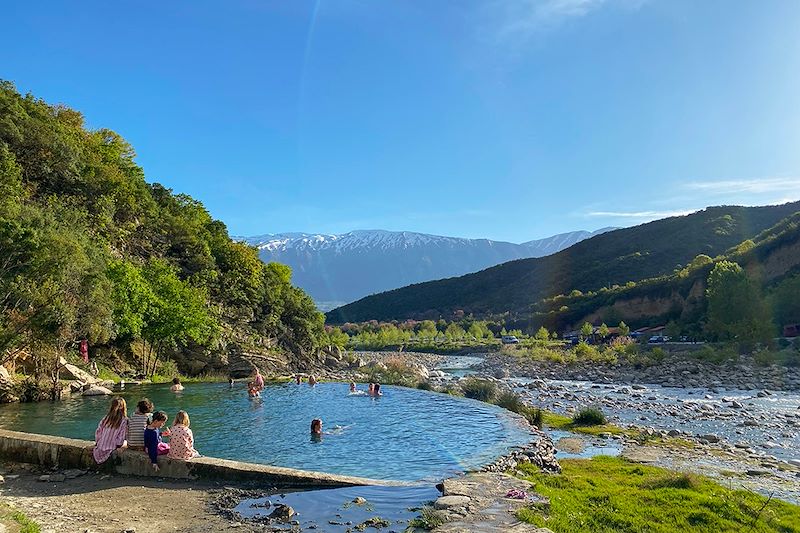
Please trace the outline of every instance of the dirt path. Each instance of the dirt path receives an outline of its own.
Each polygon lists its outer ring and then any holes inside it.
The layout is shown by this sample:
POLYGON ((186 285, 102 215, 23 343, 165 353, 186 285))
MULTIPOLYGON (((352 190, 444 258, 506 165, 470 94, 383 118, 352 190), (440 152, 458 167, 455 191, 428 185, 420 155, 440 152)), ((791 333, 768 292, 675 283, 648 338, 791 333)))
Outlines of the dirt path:
POLYGON ((6 465, 3 471, 4 482, 0 487, 0 500, 25 514, 40 525, 43 532, 87 533, 136 531, 135 533, 187 532, 208 533, 232 530, 240 532, 252 531, 248 526, 227 520, 209 510, 208 501, 213 485, 196 482, 163 481, 88 473, 58 482, 44 482, 38 480, 40 473, 23 468, 6 465))

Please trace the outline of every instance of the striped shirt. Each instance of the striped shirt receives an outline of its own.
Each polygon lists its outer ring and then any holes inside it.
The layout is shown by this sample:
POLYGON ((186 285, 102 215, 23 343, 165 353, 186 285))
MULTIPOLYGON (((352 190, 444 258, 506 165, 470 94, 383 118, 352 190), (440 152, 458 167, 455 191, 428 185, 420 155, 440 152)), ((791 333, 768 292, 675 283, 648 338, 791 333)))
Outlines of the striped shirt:
POLYGON ((185 426, 181 425, 173 425, 170 431, 170 448, 168 456, 171 458, 185 460, 198 456, 199 454, 194 448, 193 435, 192 430, 185 426))
POLYGON ((128 424, 128 418, 126 417, 121 422, 118 428, 112 428, 103 424, 105 418, 100 422, 96 431, 95 436, 96 443, 93 452, 93 457, 98 464, 104 462, 109 458, 113 451, 124 444, 126 439, 128 424))
POLYGON ((145 426, 152 420, 152 413, 141 414, 136 411, 128 421, 128 445, 132 447, 144 447, 144 432, 145 426))

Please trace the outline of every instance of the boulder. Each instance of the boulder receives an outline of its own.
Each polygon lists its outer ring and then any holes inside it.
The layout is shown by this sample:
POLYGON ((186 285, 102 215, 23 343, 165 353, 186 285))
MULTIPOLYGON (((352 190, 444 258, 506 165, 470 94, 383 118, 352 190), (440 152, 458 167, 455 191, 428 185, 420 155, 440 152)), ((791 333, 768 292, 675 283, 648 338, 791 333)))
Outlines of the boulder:
POLYGON ((463 507, 468 506, 472 499, 469 496, 455 495, 443 496, 438 498, 434 503, 434 508, 438 510, 448 510, 454 508, 463 507))
POLYGON ((94 383, 98 381, 94 376, 72 364, 67 363, 62 366, 61 373, 62 377, 71 380, 79 381, 85 383, 94 383))
POLYGON ((702 435, 698 438, 706 441, 709 443, 718 443, 720 440, 718 436, 713 434, 709 434, 705 435, 702 435))
POLYGON ((84 390, 82 394, 86 396, 112 395, 112 391, 105 387, 98 385, 91 385, 88 389, 84 390))
POLYGON ((276 504, 274 510, 270 513, 269 517, 280 520, 287 520, 292 517, 295 513, 294 509, 290 506, 283 504, 276 504))

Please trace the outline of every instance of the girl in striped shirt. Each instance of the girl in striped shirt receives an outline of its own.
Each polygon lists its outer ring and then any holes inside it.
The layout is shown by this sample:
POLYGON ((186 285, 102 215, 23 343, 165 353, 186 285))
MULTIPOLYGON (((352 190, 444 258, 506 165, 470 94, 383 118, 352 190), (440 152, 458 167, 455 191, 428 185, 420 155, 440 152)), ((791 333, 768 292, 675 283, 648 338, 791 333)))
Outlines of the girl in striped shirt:
POLYGON ((137 450, 144 450, 144 429, 150 422, 152 418, 152 414, 154 407, 152 402, 146 397, 139 401, 135 412, 129 420, 128 427, 128 435, 127 439, 129 448, 137 450))
POLYGON ((125 400, 121 397, 117 397, 112 400, 111 405, 107 414, 100 422, 97 428, 95 435, 96 444, 93 450, 93 457, 98 464, 106 461, 115 449, 120 448, 124 448, 128 445, 126 439, 128 427, 127 408, 125 400))

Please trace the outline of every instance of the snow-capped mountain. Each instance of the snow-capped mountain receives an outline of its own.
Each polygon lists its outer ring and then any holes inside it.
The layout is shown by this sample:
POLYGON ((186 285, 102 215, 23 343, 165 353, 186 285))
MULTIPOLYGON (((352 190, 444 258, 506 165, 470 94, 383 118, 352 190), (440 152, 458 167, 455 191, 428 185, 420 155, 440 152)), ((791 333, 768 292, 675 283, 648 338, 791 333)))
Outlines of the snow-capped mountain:
POLYGON ((368 295, 420 282, 462 275, 512 260, 549 255, 589 237, 616 228, 604 228, 594 232, 576 231, 518 244, 500 241, 439 236, 405 231, 359 230, 337 235, 325 234, 291 233, 271 234, 240 238, 260 249, 260 256, 265 262, 276 261, 289 265, 293 272, 293 283, 307 291, 323 309, 332 308, 368 295))

